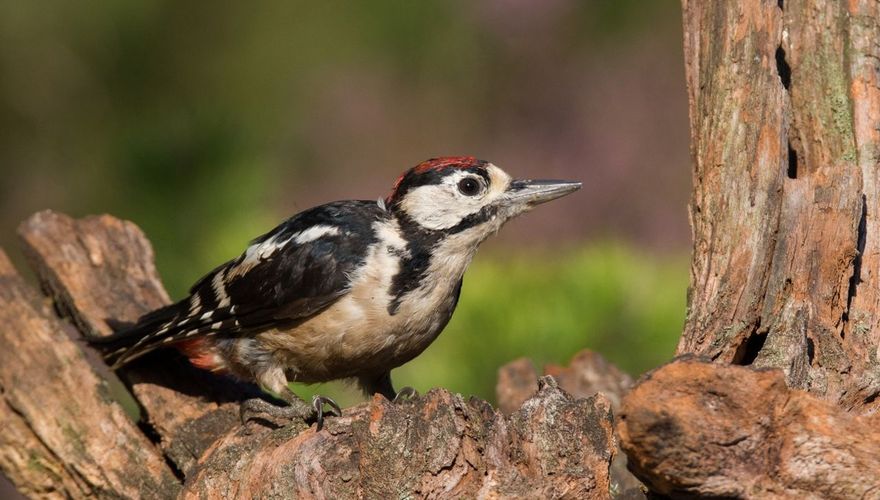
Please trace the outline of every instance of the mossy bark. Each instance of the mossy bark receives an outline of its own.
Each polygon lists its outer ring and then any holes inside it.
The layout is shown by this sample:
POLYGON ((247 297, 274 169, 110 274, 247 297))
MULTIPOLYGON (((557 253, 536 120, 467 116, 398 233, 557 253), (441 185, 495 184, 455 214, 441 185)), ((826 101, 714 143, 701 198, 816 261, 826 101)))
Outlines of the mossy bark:
POLYGON ((783 369, 789 386, 804 389, 845 408, 868 414, 880 408, 880 235, 880 179, 880 6, 875 0, 848 0, 703 2, 683 0, 686 71, 690 109, 694 191, 690 209, 694 243, 687 320, 677 352, 703 355, 720 362, 783 369))

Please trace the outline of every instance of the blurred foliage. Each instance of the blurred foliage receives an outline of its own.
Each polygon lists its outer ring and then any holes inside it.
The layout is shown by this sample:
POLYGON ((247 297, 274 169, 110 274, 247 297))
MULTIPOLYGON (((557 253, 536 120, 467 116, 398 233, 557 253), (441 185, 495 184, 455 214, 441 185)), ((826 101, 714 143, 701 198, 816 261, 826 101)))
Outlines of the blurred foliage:
MULTIPOLYGON (((566 365, 573 354, 585 348, 599 352, 623 369, 635 375, 671 359, 684 321, 687 280, 687 258, 650 255, 620 244, 604 243, 561 252, 510 256, 478 255, 466 276, 459 305, 448 327, 423 355, 393 372, 396 387, 410 385, 422 392, 440 386, 466 395, 472 394, 494 402, 497 368, 518 357, 530 357, 539 371, 547 363, 566 365)), ((339 394, 341 385, 298 387, 299 394, 339 394)), ((359 398, 352 389, 341 399, 351 403, 359 398)))
MULTIPOLYGON (((282 216, 325 200, 382 194, 399 171, 423 159, 442 154, 474 154, 521 172, 535 164, 549 175, 600 179, 602 187, 579 198, 600 200, 617 174, 593 171, 621 169, 613 161, 622 155, 654 157, 656 153, 637 149, 655 139, 656 130, 616 132, 620 146, 601 135, 610 120, 598 113, 595 103, 619 101, 596 77, 618 71, 614 55, 626 44, 657 45, 646 35, 662 27, 671 34, 678 59, 677 1, 467 0, 386 0, 366 2, 268 0, 256 7, 241 2, 197 0, 189 2, 100 0, 85 6, 58 0, 0 2, 0 229, 0 245, 11 249, 14 225, 35 210, 52 208, 78 215, 107 212, 136 221, 152 239, 169 290, 178 297, 201 271, 238 253, 243 242, 266 230, 282 216)), ((666 191, 643 189, 622 206, 616 193, 599 205, 581 207, 594 216, 567 219, 573 233, 579 220, 605 221, 621 229, 665 227, 640 215, 638 205, 666 191)), ((637 73, 615 77, 621 88, 639 80, 657 82, 664 73, 633 67, 637 73)), ((627 91, 632 105, 607 111, 637 121, 641 87, 627 91)), ((668 165, 683 173, 685 186, 688 169, 671 158, 668 165)), ((656 60, 654 50, 642 49, 645 66, 656 60)), ((648 185, 662 187, 670 175, 662 173, 648 185)), ((542 214, 566 215, 556 205, 543 209, 542 214)), ((669 112, 642 110, 661 121, 669 112)), ((626 190, 644 176, 627 175, 626 190)))
MULTIPOLYGON (((78 216, 106 212, 138 222, 155 246, 158 266, 172 296, 178 297, 208 269, 238 254, 247 242, 291 213, 331 199, 382 195, 399 171, 428 156, 474 153, 524 174, 589 179, 581 193, 537 210, 516 242, 524 245, 547 235, 571 245, 599 234, 679 234, 657 213, 687 189, 686 134, 677 0, 386 0, 366 2, 268 0, 259 4, 214 0, 174 1, 97 0, 87 5, 56 0, 0 1, 0 247, 14 248, 14 225, 35 210, 52 207, 78 216), (681 102, 678 116, 667 102, 681 102)), ((519 256, 507 244, 480 254, 466 277, 460 306, 448 328, 423 356, 395 372, 396 381, 422 390, 439 385, 493 399, 496 367, 516 357, 531 356, 537 363, 564 363, 581 347, 595 349, 634 374, 670 358, 683 320, 687 269, 683 257, 665 257, 617 243, 591 244, 581 250, 532 249, 519 256)), ((684 228, 683 201, 666 212, 684 228)), ((515 232, 513 226, 502 232, 498 242, 515 232)))

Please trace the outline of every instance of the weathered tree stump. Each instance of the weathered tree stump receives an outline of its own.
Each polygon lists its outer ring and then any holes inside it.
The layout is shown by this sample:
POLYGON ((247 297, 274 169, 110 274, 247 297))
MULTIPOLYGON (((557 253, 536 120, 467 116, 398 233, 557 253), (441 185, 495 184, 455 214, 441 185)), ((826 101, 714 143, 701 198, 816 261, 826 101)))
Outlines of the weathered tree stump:
MULTIPOLYGON (((168 303, 169 299, 155 269, 151 245, 133 223, 106 216, 75 220, 63 214, 47 211, 36 214, 23 223, 19 229, 26 255, 57 307, 86 337, 112 334, 111 322, 134 322, 139 316, 168 303)), ((153 356, 124 370, 121 374, 130 387, 142 411, 142 423, 157 440, 160 447, 178 473, 186 473, 211 443, 238 423, 238 406, 234 401, 250 393, 240 384, 204 373, 176 356, 153 356)))
POLYGON ((880 397, 880 247, 877 230, 880 198, 880 4, 875 0, 836 0, 708 2, 684 0, 685 54, 691 123, 694 193, 690 209, 694 240, 687 319, 677 353, 698 356, 715 364, 688 360, 672 363, 643 378, 624 399, 618 430, 632 470, 653 490, 679 499, 700 496, 735 498, 880 498, 880 436, 877 432, 880 397))
POLYGON ((704 355, 721 362, 783 369, 789 386, 805 389, 834 403, 865 413, 880 409, 880 259, 880 176, 880 4, 875 0, 834 1, 830 0, 778 1, 750 0, 738 2, 684 2, 685 56, 690 105, 694 192, 690 209, 694 235, 694 247, 688 315, 678 352, 704 355))
MULTIPOLYGON (((546 365, 543 370, 544 376, 551 376, 563 390, 577 398, 586 398, 598 393, 608 398, 615 416, 619 411, 620 402, 634 384, 632 378, 595 352, 583 350, 573 357, 567 366, 546 365)), ((534 394, 537 372, 532 362, 526 358, 520 358, 499 368, 496 392, 500 410, 506 415, 515 412, 534 394)), ((617 453, 611 465, 610 473, 611 489, 616 497, 634 500, 645 498, 645 487, 628 469, 626 457, 616 442, 617 453)))
POLYGON ((251 423, 223 438, 204 456, 200 470, 187 482, 184 498, 231 498, 247 492, 247 496, 267 497, 288 495, 301 498, 383 498, 409 496, 420 498, 606 498, 609 494, 609 469, 614 442, 609 401, 601 395, 576 400, 559 389, 552 378, 543 378, 540 391, 509 417, 504 417, 485 402, 474 398, 468 400, 438 388, 411 402, 396 405, 376 395, 369 404, 346 410, 342 418, 331 419, 320 433, 300 426, 273 430, 251 423))
POLYGON ((616 454, 611 401, 599 393, 578 399, 558 388, 553 377, 532 378, 528 398, 506 416, 479 399, 466 399, 438 388, 414 400, 394 405, 379 396, 328 420, 321 432, 302 423, 276 428, 257 421, 240 424, 237 401, 255 394, 254 388, 196 370, 171 351, 160 351, 118 373, 132 394, 116 397, 137 402, 141 421, 130 418, 113 396, 123 387, 79 337, 109 334, 116 323, 133 321, 140 315, 169 301, 153 266, 151 247, 136 225, 107 216, 75 220, 59 213, 40 212, 24 223, 20 230, 26 253, 50 298, 42 297, 28 286, 0 251, 0 408, 0 469, 25 496, 46 498, 175 498, 246 498, 271 496, 308 498, 475 497, 609 498, 611 487, 609 468, 616 454))

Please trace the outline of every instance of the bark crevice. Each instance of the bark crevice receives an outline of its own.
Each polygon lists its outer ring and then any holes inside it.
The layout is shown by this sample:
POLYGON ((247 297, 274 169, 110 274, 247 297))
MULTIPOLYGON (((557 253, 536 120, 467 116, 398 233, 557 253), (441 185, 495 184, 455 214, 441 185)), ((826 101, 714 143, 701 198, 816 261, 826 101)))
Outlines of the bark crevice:
POLYGON ((857 417, 806 392, 787 388, 782 371, 718 365, 691 358, 681 358, 645 376, 624 399, 617 425, 622 447, 629 458, 631 470, 654 492, 674 498, 870 498, 880 485, 880 435, 878 415, 857 417))
POLYGON ((735 365, 746 366, 752 365, 757 359, 767 339, 769 332, 767 329, 761 330, 761 319, 759 317, 751 332, 740 344, 737 348, 731 363, 735 365))
POLYGON ((776 48, 775 57, 777 73, 784 88, 787 92, 789 90, 791 83, 791 68, 786 60, 786 54, 781 44, 776 48))
MULTIPOLYGON (((856 252, 853 258, 852 265, 853 271, 849 281, 847 295, 846 308, 842 316, 843 323, 848 322, 853 301, 858 292, 858 287, 862 282, 862 267, 863 257, 867 242, 867 198, 864 192, 861 196, 861 213, 857 228, 856 243, 856 252)), ((845 327, 840 332, 841 338, 845 337, 845 327)))
POLYGON ((797 153, 793 146, 792 141, 789 139, 787 143, 787 177, 790 179, 798 179, 798 164, 799 162, 797 153))
POLYGON ((718 362, 782 369, 791 387, 812 390, 833 402, 861 411, 877 411, 879 402, 863 403, 879 384, 877 354, 880 325, 880 294, 876 285, 880 274, 880 240, 867 235, 874 227, 880 180, 877 169, 880 146, 880 74, 875 41, 880 37, 880 4, 873 0, 787 2, 783 5, 752 0, 740 2, 684 2, 687 77, 694 162, 694 191, 691 214, 694 242, 688 314, 677 354, 702 354, 718 362))

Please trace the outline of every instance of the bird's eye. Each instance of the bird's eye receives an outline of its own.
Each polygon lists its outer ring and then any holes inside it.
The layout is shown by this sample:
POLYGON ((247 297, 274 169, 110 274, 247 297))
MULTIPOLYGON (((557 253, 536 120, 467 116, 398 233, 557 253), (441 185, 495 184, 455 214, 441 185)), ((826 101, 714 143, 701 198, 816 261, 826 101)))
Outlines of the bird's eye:
POLYGON ((481 190, 481 184, 475 179, 471 177, 467 177, 459 181, 458 186, 459 191, 466 196, 474 196, 478 194, 481 190))

